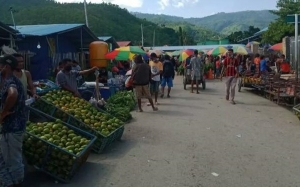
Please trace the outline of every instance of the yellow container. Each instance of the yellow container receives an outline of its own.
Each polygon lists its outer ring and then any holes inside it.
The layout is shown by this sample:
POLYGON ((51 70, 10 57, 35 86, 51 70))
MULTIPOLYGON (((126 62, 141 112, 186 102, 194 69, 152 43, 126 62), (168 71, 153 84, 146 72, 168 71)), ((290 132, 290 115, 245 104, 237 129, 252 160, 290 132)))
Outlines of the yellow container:
POLYGON ((100 68, 104 68, 108 66, 108 62, 109 62, 106 58, 105 60, 105 55, 107 54, 109 50, 108 49, 108 44, 106 42, 98 41, 94 41, 96 42, 92 42, 89 46, 90 60, 90 66, 93 67, 95 66, 100 68))

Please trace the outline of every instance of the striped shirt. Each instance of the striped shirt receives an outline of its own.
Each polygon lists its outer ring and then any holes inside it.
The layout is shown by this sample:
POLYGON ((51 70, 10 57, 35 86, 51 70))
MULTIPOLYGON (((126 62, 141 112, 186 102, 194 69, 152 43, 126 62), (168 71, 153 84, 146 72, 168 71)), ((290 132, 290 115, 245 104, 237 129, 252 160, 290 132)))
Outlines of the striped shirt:
POLYGON ((79 75, 80 77, 79 71, 73 70, 72 70, 69 72, 65 72, 61 70, 62 71, 59 71, 56 77, 56 80, 59 86, 61 86, 61 87, 65 85, 69 87, 73 92, 77 92, 77 79, 79 75))
POLYGON ((238 64, 237 59, 233 58, 229 58, 229 57, 224 60, 224 65, 226 68, 226 76, 235 76, 237 72, 236 71, 236 70, 238 66, 238 64))

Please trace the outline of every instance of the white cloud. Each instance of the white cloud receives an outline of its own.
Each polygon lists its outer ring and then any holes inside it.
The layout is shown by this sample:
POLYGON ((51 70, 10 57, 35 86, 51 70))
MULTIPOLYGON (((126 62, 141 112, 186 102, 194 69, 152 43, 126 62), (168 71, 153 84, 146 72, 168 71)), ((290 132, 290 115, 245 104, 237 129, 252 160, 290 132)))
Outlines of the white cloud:
MULTIPOLYGON (((144 0, 87 0, 88 4, 90 2, 95 3, 110 2, 110 3, 119 5, 120 7, 129 8, 138 8, 142 7, 143 3, 144 0)), ((85 0, 55 0, 58 2, 72 3, 77 2, 82 2, 85 0)))
POLYGON ((163 10, 168 7, 171 6, 177 8, 185 7, 186 5, 190 4, 194 4, 198 2, 200 0, 158 0, 158 4, 159 4, 161 9, 163 10))

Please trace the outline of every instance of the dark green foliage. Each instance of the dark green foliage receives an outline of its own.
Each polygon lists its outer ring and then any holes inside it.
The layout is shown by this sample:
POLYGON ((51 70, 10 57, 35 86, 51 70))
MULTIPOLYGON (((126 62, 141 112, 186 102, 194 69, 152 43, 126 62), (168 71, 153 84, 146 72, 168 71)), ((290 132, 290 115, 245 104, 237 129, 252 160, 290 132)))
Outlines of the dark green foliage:
POLYGON ((145 18, 150 21, 157 23, 162 23, 166 24, 175 23, 177 24, 178 22, 183 23, 188 23, 197 27, 197 30, 200 30, 199 35, 203 34, 204 31, 208 31, 212 35, 216 32, 224 35, 228 35, 234 32, 239 31, 243 31, 248 30, 249 26, 257 27, 261 29, 267 27, 270 22, 275 20, 278 16, 271 13, 267 10, 260 11, 245 11, 230 13, 220 13, 213 15, 201 18, 185 18, 173 16, 163 15, 146 14, 140 13, 132 13, 140 18, 145 18))
MULTIPOLYGON (((98 36, 113 36, 118 41, 127 40, 132 41, 134 45, 141 45, 141 32, 140 25, 153 25, 144 29, 144 46, 152 46, 154 28, 156 33, 156 45, 179 45, 179 34, 174 29, 166 28, 148 21, 137 18, 126 10, 112 4, 103 3, 101 4, 88 4, 87 9, 90 29, 98 36)), ((45 24, 80 23, 85 23, 83 3, 62 4, 57 3, 53 0, 0 0, 0 21, 8 24, 12 24, 12 19, 8 8, 12 7, 16 11, 14 14, 16 25, 36 24, 45 24)))

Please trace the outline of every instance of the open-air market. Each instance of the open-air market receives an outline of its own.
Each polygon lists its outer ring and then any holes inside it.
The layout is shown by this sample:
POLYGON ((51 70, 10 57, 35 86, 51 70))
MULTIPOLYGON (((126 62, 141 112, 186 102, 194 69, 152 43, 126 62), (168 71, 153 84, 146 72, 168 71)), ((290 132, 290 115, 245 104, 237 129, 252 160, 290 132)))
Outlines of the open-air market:
POLYGON ((221 6, 215 2, 185 1, 128 1, 80 1, 12 0, 8 1, 0 0, 0 96, 1 100, 0 127, 0 187, 51 187, 55 186, 90 187, 111 186, 144 187, 199 187, 300 186, 298 159, 300 155, 299 147, 300 129, 299 37, 300 1, 269 0, 256 7, 258 1, 248 2, 248 7, 235 0, 223 7, 228 11, 216 13, 214 8, 221 6), (199 12, 198 6, 204 10, 199 12))

